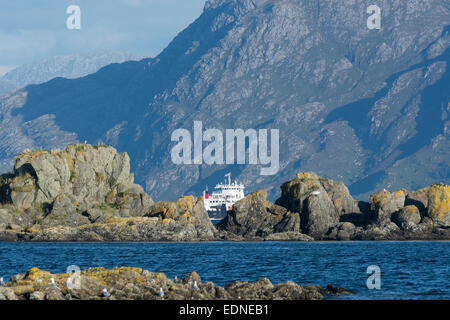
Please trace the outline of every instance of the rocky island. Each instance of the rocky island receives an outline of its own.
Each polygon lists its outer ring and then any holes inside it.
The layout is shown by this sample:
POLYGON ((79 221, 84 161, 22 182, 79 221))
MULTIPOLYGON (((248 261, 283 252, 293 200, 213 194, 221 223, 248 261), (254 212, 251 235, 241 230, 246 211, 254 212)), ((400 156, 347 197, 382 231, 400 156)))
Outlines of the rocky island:
POLYGON ((297 174, 296 178, 283 184, 281 188, 282 194, 275 204, 268 202, 264 191, 259 191, 248 196, 236 204, 226 218, 219 223, 218 228, 245 237, 256 236, 272 240, 440 240, 450 240, 450 186, 440 184, 414 191, 402 190, 392 191, 384 190, 372 195, 369 202, 354 200, 344 183, 320 177, 316 173, 306 172, 297 174))
POLYGON ((114 148, 106 146, 70 145, 64 150, 45 151, 47 150, 27 151, 15 158, 14 173, 0 176, 0 239, 11 241, 23 240, 40 241, 166 241, 211 240, 216 238, 217 232, 203 207, 201 199, 192 196, 184 197, 175 202, 160 202, 155 204, 151 197, 143 191, 142 187, 134 183, 134 178, 130 171, 130 159, 126 153, 118 153, 114 148))
POLYGON ((258 240, 287 241, 341 240, 450 240, 450 185, 438 184, 415 191, 401 190, 392 191, 384 190, 372 195, 369 202, 354 200, 344 183, 323 178, 312 172, 298 173, 296 178, 281 185, 281 197, 274 203, 268 202, 266 191, 258 191, 237 202, 223 220, 216 227, 212 224, 204 207, 202 197, 184 196, 176 201, 155 202, 140 186, 134 183, 134 176, 130 172, 130 160, 128 155, 106 145, 95 146, 80 144, 68 146, 65 150, 46 150, 26 151, 15 158, 13 173, 0 176, 0 240, 5 241, 213 241, 228 240, 235 241, 258 240))
POLYGON ((122 300, 126 299, 135 300, 270 300, 278 299, 289 300, 321 300, 326 295, 352 294, 351 291, 329 285, 325 288, 315 285, 299 285, 293 282, 289 282, 273 285, 268 278, 261 278, 255 282, 239 281, 229 283, 222 287, 210 282, 204 282, 196 272, 189 273, 184 279, 169 279, 164 273, 155 273, 138 268, 130 267, 121 267, 108 270, 103 268, 93 268, 81 271, 77 274, 53 274, 34 267, 25 273, 12 276, 11 281, 0 287, 0 300, 122 300))

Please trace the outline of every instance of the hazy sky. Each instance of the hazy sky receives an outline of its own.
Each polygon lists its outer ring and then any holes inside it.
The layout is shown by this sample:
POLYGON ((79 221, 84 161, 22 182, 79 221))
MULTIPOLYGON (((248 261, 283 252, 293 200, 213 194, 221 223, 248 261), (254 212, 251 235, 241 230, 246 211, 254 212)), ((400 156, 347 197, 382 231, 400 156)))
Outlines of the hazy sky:
POLYGON ((4 73, 13 67, 52 56, 103 51, 123 51, 150 56, 154 56, 167 46, 171 39, 197 18, 202 12, 206 0, 38 0, 0 0, 0 75, 4 73), (69 30, 66 26, 66 21, 69 16, 66 12, 68 5, 78 5, 81 10, 81 30, 69 30))

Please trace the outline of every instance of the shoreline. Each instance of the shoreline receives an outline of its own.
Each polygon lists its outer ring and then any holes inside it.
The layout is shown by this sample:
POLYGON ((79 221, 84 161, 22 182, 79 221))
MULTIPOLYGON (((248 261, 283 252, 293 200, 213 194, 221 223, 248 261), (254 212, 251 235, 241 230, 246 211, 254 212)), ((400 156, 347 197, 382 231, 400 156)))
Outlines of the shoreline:
POLYGON ((51 243, 58 244, 62 243, 77 244, 82 243, 86 244, 115 243, 127 243, 134 244, 139 243, 146 244, 144 243, 177 244, 209 243, 282 243, 355 243, 380 243, 385 242, 394 243, 417 242, 450 242, 450 239, 416 239, 394 240, 386 240, 381 239, 377 240, 314 240, 310 241, 290 240, 235 240, 237 241, 229 240, 212 240, 172 241, 139 241, 141 240, 133 241, 85 241, 41 241, 43 240, 35 241, 14 241, 0 240, 0 243, 33 243, 40 244, 38 243, 46 244, 51 243))

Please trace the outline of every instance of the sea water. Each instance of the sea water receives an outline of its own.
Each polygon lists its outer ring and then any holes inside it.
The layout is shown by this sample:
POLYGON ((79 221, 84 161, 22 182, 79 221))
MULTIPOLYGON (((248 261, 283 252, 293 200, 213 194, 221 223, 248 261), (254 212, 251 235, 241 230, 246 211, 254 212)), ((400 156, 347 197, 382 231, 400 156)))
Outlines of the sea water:
POLYGON ((219 285, 236 280, 254 281, 261 277, 268 277, 274 284, 289 281, 304 284, 331 285, 353 290, 356 294, 337 297, 341 299, 450 299, 450 242, 364 242, 207 242, 185 243, 32 243, 14 243, 0 242, 0 275, 7 280, 14 274, 23 273, 32 267, 37 267, 55 273, 65 272, 69 266, 76 265, 83 269, 99 266, 109 268, 120 266, 132 266, 147 269, 153 272, 163 272, 172 279, 175 275, 182 277, 193 271, 198 272, 204 282, 211 281, 219 285), (380 268, 381 288, 368 290, 367 281, 371 274, 367 273, 367 268, 374 265, 380 268))

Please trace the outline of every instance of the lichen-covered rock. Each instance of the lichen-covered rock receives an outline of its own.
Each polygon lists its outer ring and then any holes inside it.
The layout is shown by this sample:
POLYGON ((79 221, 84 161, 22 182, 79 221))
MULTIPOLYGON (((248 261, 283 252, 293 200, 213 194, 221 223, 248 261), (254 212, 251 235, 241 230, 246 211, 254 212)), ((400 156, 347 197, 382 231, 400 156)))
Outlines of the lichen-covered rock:
POLYGON ((269 235, 264 238, 265 241, 312 241, 315 239, 307 235, 297 232, 287 231, 289 232, 281 232, 273 233, 269 235))
POLYGON ((327 239, 334 240, 341 240, 345 241, 350 240, 354 238, 356 233, 361 231, 361 228, 358 228, 353 224, 349 222, 341 222, 336 226, 329 230, 329 231, 326 236, 327 239))
POLYGON ((14 174, 0 175, 0 240, 5 241, 197 241, 212 240, 247 241, 257 240, 280 241, 308 241, 312 239, 353 240, 450 239, 449 185, 435 185, 415 191, 401 190, 394 192, 384 190, 371 196, 370 203, 354 200, 343 183, 320 177, 313 173, 298 173, 295 179, 281 185, 282 194, 275 204, 268 202, 264 191, 258 191, 237 202, 224 220, 217 225, 218 230, 213 226, 204 207, 203 197, 184 196, 178 200, 154 203, 139 185, 134 184, 130 169, 128 156, 106 146, 70 145, 64 150, 25 152, 16 158, 14 174))
POLYGON ((126 153, 118 153, 114 148, 106 146, 70 145, 64 150, 58 150, 48 151, 44 150, 34 151, 27 151, 16 157, 14 167, 14 175, 9 182, 10 197, 13 205, 18 208, 27 208, 37 205, 47 204, 52 205, 59 199, 65 199, 64 203, 59 203, 59 209, 66 209, 70 211, 74 206, 84 211, 90 208, 95 204, 106 204, 128 209, 130 215, 142 215, 153 202, 140 186, 134 184, 134 178, 130 171, 130 159, 126 153))
POLYGON ((11 282, 4 287, 0 287, 0 300, 126 300, 130 299, 137 300, 218 300, 222 299, 267 300, 318 300, 323 299, 323 294, 332 294, 351 293, 343 289, 330 286, 326 289, 312 285, 305 286, 290 282, 273 285, 268 278, 262 278, 255 282, 238 281, 228 284, 224 287, 218 286, 211 282, 203 283, 199 275, 193 272, 178 281, 170 280, 164 273, 155 273, 138 268, 130 267, 121 267, 108 270, 103 268, 93 268, 70 274, 55 274, 35 268, 30 269, 27 273, 12 277, 11 282), (53 277, 56 287, 50 285, 53 277), (103 295, 105 288, 110 296, 103 295), (198 288, 193 287, 196 280, 198 288), (158 294, 162 288, 163 296, 158 294))
POLYGON ((362 201, 357 201, 352 198, 347 189, 342 183, 320 177, 313 173, 299 173, 296 178, 281 185, 282 194, 274 206, 266 201, 263 192, 255 193, 236 203, 232 210, 217 227, 229 233, 220 235, 222 239, 239 240, 305 240, 295 234, 305 234, 315 239, 342 240, 365 240, 440 239, 449 239, 450 233, 447 229, 449 216, 448 185, 435 185, 415 191, 401 190, 394 192, 383 190, 371 196, 369 203, 362 201), (230 234, 242 236, 242 239, 234 239, 230 234))
POLYGON ((427 194, 428 196, 428 200, 427 213, 430 218, 435 222, 442 225, 446 226, 450 226, 450 185, 432 185, 428 190, 427 194))
POLYGON ((169 201, 163 202, 159 202, 151 206, 147 214, 146 215, 150 217, 158 217, 163 220, 166 219, 171 219, 181 223, 213 227, 210 219, 204 205, 203 197, 185 196, 174 202, 169 201))
POLYGON ((414 230, 421 220, 421 218, 419 210, 416 206, 410 205, 409 205, 402 208, 396 213, 392 217, 394 222, 397 223, 398 226, 404 230, 414 230))
POLYGON ((315 286, 301 286, 293 282, 289 281, 286 283, 275 285, 272 284, 268 278, 261 278, 255 282, 249 283, 246 281, 238 281, 225 285, 225 290, 231 293, 231 299, 238 299, 263 300, 279 300, 283 299, 302 300, 319 300, 323 298, 322 294, 320 292, 320 288, 315 286))
POLYGON ((405 206, 408 205, 413 205, 417 207, 419 211, 425 215, 426 215, 426 209, 428 206, 428 188, 421 188, 423 189, 413 190, 415 191, 404 190, 406 196, 405 201, 405 206))
POLYGON ((404 190, 399 190, 395 192, 392 192, 385 190, 379 192, 374 194, 370 197, 371 211, 371 215, 374 222, 379 225, 385 225, 390 223, 392 214, 397 211, 405 205, 406 196, 404 190))
POLYGON ((0 300, 19 300, 18 296, 15 294, 13 289, 6 287, 0 287, 0 300))
POLYGON ((218 228, 239 235, 247 237, 265 237, 272 234, 280 232, 295 232, 300 233, 300 218, 299 214, 290 212, 286 209, 280 206, 273 204, 266 200, 267 192, 263 191, 259 191, 249 195, 234 204, 232 209, 222 221, 218 224, 218 228))
POLYGON ((125 154, 118 154, 114 148, 103 146, 93 147, 89 145, 71 145, 63 151, 28 151, 16 158, 14 175, 2 176, 0 189, 5 191, 1 199, 11 202, 0 207, 0 239, 10 241, 26 240, 31 241, 186 241, 215 240, 218 232, 212 224, 204 207, 202 197, 184 197, 174 202, 160 202, 155 204, 139 185, 134 184, 129 165, 129 157, 125 154))
POLYGON ((356 213, 360 213, 360 209, 358 203, 350 194, 349 190, 342 181, 335 181, 331 179, 323 178, 319 178, 321 184, 327 193, 337 211, 340 216, 348 214, 356 213))
POLYGON ((155 217, 131 217, 125 218, 116 217, 108 219, 105 223, 100 223, 88 224, 77 227, 70 227, 64 226, 44 228, 33 233, 27 233, 23 235, 23 240, 36 241, 135 241, 208 241, 216 239, 216 231, 213 226, 205 226, 188 223, 179 222, 172 219, 162 219, 155 217))
POLYGON ((126 153, 118 153, 114 148, 106 146, 70 145, 64 150, 45 151, 47 150, 27 151, 16 157, 14 168, 14 174, 3 175, 0 180, 0 197, 3 208, 0 215, 0 230, 11 224, 20 226, 21 231, 25 231, 35 225, 44 228, 60 226, 75 227, 103 222, 112 217, 121 217, 142 216, 146 214, 153 203, 152 199, 143 190, 141 186, 134 184, 134 178, 130 171, 130 159, 126 153))
POLYGON ((300 213, 301 219, 301 231, 316 238, 322 238, 329 230, 329 228, 337 224, 340 220, 340 216, 360 212, 357 201, 352 198, 344 184, 340 182, 322 178, 314 173, 308 172, 298 173, 295 179, 285 183, 281 186, 282 196, 275 202, 290 211, 300 213))
POLYGON ((436 184, 429 187, 420 189, 415 191, 406 191, 406 196, 405 205, 413 205, 417 207, 420 213, 421 217, 428 217, 437 225, 444 226, 442 227, 450 226, 450 185, 436 184))
POLYGON ((382 225, 372 224, 367 226, 367 228, 361 231, 356 238, 359 240, 395 240, 399 238, 402 239, 402 237, 398 237, 402 235, 398 233, 399 227, 395 223, 391 222, 382 225))

